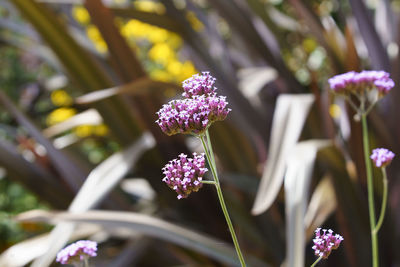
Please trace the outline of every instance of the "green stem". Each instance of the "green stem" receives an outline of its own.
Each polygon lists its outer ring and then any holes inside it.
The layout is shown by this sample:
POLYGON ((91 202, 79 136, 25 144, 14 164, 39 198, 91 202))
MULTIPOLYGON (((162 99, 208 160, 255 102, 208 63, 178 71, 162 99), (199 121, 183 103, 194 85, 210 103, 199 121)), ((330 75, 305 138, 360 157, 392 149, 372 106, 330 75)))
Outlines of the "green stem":
POLYGON ((378 267, 379 265, 378 251, 377 234, 374 230, 375 230, 375 217, 374 196, 374 192, 371 161, 369 155, 370 150, 369 147, 368 129, 367 124, 366 115, 364 112, 361 114, 362 128, 363 139, 364 157, 366 167, 367 177, 368 196, 369 212, 371 232, 372 256, 372 267, 378 267))
POLYGON ((84 267, 89 267, 88 257, 87 259, 85 256, 84 261, 84 267))
POLYGON ((211 184, 215 185, 216 184, 215 181, 203 180, 202 179, 201 183, 206 184, 211 184))
POLYGON ((201 141, 209 164, 211 169, 212 174, 214 179, 218 197, 221 207, 227 223, 235 248, 237 254, 242 267, 246 266, 245 261, 240 248, 229 214, 225 203, 220 185, 218 176, 214 157, 210 138, 207 129, 206 134, 207 141, 205 140, 204 135, 200 136, 201 141))
POLYGON ((213 149, 211 144, 211 140, 208 129, 206 131, 206 137, 209 150, 211 157, 212 162, 215 168, 216 171, 216 163, 215 161, 213 149))
POLYGON ((317 265, 316 264, 322 259, 322 256, 321 256, 309 267, 313 267, 317 265))
POLYGON ((383 180, 383 196, 381 210, 380 215, 378 221, 374 230, 374 234, 375 232, 377 234, 382 225, 385 215, 386 208, 387 204, 388 184, 386 169, 387 168, 383 167, 380 169, 382 170, 383 180))

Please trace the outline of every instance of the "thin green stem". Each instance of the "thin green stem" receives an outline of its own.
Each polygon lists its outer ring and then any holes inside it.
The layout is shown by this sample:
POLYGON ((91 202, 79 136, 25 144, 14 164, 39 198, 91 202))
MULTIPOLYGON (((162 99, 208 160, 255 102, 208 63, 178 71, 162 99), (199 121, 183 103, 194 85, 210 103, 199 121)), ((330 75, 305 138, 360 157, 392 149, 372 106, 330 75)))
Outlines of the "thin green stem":
MULTIPOLYGON (((364 112, 361 114, 362 130, 363 138, 364 158, 366 167, 367 177, 368 196, 369 212, 371 232, 372 257, 372 267, 379 267, 378 245, 377 241, 377 233, 373 230, 375 230, 375 217, 374 196, 374 192, 371 161, 369 155, 370 150, 369 145, 368 129, 366 115, 364 112)), ((362 106, 362 110, 364 109, 362 106)))
POLYGON ((85 256, 84 261, 84 267, 89 267, 88 257, 87 259, 85 256))
POLYGON ((211 140, 208 129, 206 131, 206 137, 209 150, 211 157, 212 162, 216 169, 216 164, 214 156, 213 148, 212 147, 211 140))
POLYGON ((242 267, 246 266, 245 261, 240 248, 235 232, 234 228, 232 223, 225 203, 220 185, 218 176, 214 157, 210 139, 207 129, 206 134, 207 141, 205 140, 204 135, 200 137, 202 144, 204 148, 207 159, 210 166, 213 177, 215 182, 215 186, 217 191, 217 195, 224 215, 234 244, 235 248, 237 254, 242 267))
POLYGON ((322 256, 321 256, 309 267, 313 267, 317 265, 316 264, 322 259, 322 256))
POLYGON ((217 183, 215 181, 203 180, 202 179, 201 183, 206 184, 210 184, 214 185, 217 183))
POLYGON ((388 187, 388 181, 387 176, 386 169, 387 168, 383 167, 380 169, 382 170, 383 182, 383 196, 381 210, 380 215, 378 221, 374 230, 374 234, 375 232, 377 234, 381 227, 384 220, 387 203, 388 187))

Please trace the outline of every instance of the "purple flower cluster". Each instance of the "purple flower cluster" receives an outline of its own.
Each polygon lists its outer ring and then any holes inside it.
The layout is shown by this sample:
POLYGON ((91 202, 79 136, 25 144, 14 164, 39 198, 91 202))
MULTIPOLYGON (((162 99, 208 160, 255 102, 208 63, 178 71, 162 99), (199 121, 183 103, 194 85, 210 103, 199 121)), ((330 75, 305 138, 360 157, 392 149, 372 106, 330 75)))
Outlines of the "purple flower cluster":
POLYGON ((337 93, 347 94, 348 93, 360 93, 366 90, 370 90, 376 88, 380 95, 384 95, 388 93, 394 86, 393 80, 389 77, 389 73, 382 71, 365 71, 357 72, 351 71, 343 74, 337 75, 333 77, 328 80, 330 87, 333 90, 337 93))
POLYGON ((74 262, 78 262, 83 260, 86 258, 93 257, 97 256, 97 243, 93 241, 87 240, 80 240, 68 246, 63 249, 57 254, 56 261, 61 263, 62 264, 70 264, 74 262))
POLYGON ((219 96, 213 91, 217 88, 213 87, 215 80, 208 72, 203 72, 203 75, 195 75, 183 83, 185 92, 183 95, 191 97, 171 101, 167 104, 164 104, 162 108, 157 112, 158 118, 156 122, 165 134, 169 135, 173 135, 178 133, 202 135, 213 122, 224 120, 231 109, 227 107, 228 103, 225 96, 219 96))
POLYGON ((185 92, 181 95, 184 97, 191 97, 197 95, 211 95, 215 93, 216 87, 214 87, 214 84, 216 80, 213 76, 211 76, 209 72, 202 72, 202 74, 196 74, 182 82, 184 91, 185 92))
POLYGON ((390 164, 395 155, 393 152, 387 149, 383 148, 378 148, 373 150, 371 155, 370 157, 373 161, 376 167, 385 167, 390 164))
POLYGON ((197 192, 202 186, 202 182, 203 175, 209 170, 205 166, 205 162, 204 153, 198 154, 194 152, 193 154, 193 158, 189 158, 184 153, 180 154, 178 158, 172 160, 162 169, 165 176, 162 180, 172 189, 176 191, 178 194, 177 198, 179 199, 186 198, 192 192, 197 192))
POLYGON ((315 232, 316 236, 313 240, 314 245, 312 248, 314 251, 315 255, 316 255, 325 259, 328 257, 333 249, 337 249, 342 241, 343 241, 343 237, 338 234, 334 235, 332 230, 330 228, 329 230, 325 229, 317 228, 315 232), (322 229, 322 233, 321 235, 321 231, 322 229))

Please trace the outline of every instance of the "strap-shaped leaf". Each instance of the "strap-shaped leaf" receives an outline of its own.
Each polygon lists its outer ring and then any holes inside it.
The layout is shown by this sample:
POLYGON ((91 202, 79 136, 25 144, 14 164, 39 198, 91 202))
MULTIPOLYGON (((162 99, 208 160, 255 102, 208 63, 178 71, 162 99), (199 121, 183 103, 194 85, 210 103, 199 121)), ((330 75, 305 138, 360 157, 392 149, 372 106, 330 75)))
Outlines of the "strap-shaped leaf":
POLYGON ((308 140, 297 144, 290 152, 290 153, 286 160, 287 168, 284 180, 285 198, 285 202, 286 224, 287 266, 296 267, 303 267, 305 263, 305 229, 304 220, 309 197, 309 189, 312 178, 314 166, 316 159, 318 150, 324 147, 331 145, 331 142, 326 140, 308 140))
MULTIPOLYGON (((89 223, 100 225, 106 228, 114 228, 118 227, 127 228, 145 235, 164 240, 204 254, 214 259, 231 266, 240 266, 235 251, 232 246, 221 241, 208 236, 208 235, 191 230, 148 215, 132 212, 121 212, 109 211, 94 210, 81 213, 57 212, 32 211, 24 213, 18 216, 16 220, 23 221, 39 221, 51 223, 60 222, 89 223)), ((246 256, 250 266, 268 266, 252 256, 246 256)))
POLYGON ((310 94, 292 95, 285 94, 278 97, 273 120, 269 150, 269 155, 265 166, 260 184, 252 210, 255 215, 260 214, 268 209, 275 199, 279 192, 283 183, 286 159, 290 150, 297 142, 299 137, 309 110, 314 100, 314 96, 310 94))
MULTIPOLYGON (((74 212, 81 212, 86 211, 95 207, 100 203, 135 164, 142 154, 143 153, 154 146, 155 144, 153 137, 147 133, 144 135, 133 144, 123 151, 115 154, 110 157, 95 168, 91 172, 80 189, 80 190, 69 207, 69 211, 74 212)), ((60 223, 53 229, 51 234, 49 237, 48 247, 46 253, 36 260, 34 261, 33 266, 35 267, 49 266, 54 259, 58 251, 66 244, 74 230, 75 226, 73 223, 60 223)))

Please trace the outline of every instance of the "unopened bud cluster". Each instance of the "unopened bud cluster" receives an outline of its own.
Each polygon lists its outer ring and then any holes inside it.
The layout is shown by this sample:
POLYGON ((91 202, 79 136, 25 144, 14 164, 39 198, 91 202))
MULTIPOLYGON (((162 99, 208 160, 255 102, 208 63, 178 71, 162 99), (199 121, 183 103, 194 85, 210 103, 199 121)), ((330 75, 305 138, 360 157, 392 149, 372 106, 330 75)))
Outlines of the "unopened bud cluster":
POLYGON ((373 150, 371 155, 370 157, 373 161, 375 166, 379 168, 381 167, 385 167, 390 164, 393 159, 395 155, 393 152, 387 149, 383 148, 378 148, 373 150))

